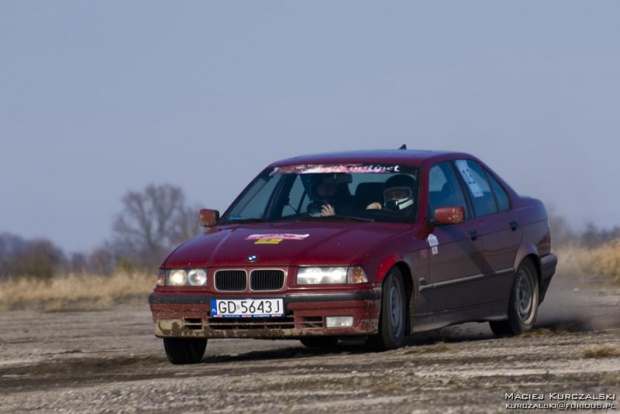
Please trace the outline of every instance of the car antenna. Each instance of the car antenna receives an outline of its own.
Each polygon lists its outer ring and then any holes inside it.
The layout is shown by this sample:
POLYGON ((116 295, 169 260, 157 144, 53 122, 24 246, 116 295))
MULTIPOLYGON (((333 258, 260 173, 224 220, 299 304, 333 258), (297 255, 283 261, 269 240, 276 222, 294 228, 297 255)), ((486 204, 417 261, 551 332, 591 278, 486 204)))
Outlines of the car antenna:
POLYGON ((406 144, 403 144, 400 148, 399 146, 399 150, 406 150, 407 148, 406 144))

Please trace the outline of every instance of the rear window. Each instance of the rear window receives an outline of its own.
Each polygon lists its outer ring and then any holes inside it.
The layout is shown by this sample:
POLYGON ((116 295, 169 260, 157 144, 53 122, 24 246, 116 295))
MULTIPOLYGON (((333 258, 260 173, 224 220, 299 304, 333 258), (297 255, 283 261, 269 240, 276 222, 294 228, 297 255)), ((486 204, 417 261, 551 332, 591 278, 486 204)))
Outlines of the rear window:
POLYGON ((506 192, 503 188, 498 182, 491 174, 487 172, 486 174, 491 186, 496 197, 497 203, 500 211, 505 211, 510 209, 510 201, 509 197, 506 192))

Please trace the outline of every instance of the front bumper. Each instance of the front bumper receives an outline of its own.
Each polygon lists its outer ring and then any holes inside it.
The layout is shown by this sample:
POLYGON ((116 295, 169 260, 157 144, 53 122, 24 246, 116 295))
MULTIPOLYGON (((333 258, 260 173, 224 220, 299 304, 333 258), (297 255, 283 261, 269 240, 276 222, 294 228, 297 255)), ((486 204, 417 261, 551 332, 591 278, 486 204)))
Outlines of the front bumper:
MULTIPOLYGON (((343 336, 366 335, 377 333, 381 296, 381 288, 373 288, 361 290, 342 292, 300 292, 269 295, 260 295, 265 298, 283 298, 285 315, 279 318, 211 318, 211 300, 217 298, 212 294, 197 294, 162 292, 155 291, 148 297, 155 327, 155 335, 162 338, 175 337, 200 338, 298 338, 306 336, 343 336), (351 327, 326 328, 325 321, 326 316, 353 316, 353 323, 351 327)), ((227 297, 218 294, 217 299, 239 299, 238 295, 227 297)))

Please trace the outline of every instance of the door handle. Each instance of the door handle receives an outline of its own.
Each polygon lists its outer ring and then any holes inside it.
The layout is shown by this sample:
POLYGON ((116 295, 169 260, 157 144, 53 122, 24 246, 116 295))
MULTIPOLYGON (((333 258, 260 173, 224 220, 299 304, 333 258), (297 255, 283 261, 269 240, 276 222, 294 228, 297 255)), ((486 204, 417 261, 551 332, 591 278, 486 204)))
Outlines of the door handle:
POLYGON ((471 230, 469 233, 470 239, 473 241, 477 240, 478 236, 478 234, 477 230, 471 230))
POLYGON ((518 227, 518 222, 516 221, 511 221, 509 224, 510 228, 512 231, 516 231, 518 227))

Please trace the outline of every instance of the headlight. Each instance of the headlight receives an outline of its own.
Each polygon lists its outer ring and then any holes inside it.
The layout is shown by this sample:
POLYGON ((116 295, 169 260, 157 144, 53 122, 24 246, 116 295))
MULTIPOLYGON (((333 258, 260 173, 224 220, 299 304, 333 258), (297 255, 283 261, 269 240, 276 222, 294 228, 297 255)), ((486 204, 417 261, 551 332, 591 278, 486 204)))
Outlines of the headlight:
POLYGON ((365 283, 368 281, 363 269, 359 267, 299 267, 297 275, 297 284, 302 285, 331 284, 361 283, 365 283))
POLYGON ((205 269, 171 269, 173 270, 166 270, 167 276, 165 279, 165 285, 170 286, 174 286, 178 287, 183 286, 207 286, 207 273, 205 269))
POLYGON ((206 285, 207 277, 206 271, 202 269, 193 269, 188 272, 188 281, 190 285, 195 286, 202 286, 206 285))
POLYGON ((187 279, 187 275, 186 271, 181 269, 176 269, 178 270, 173 270, 170 272, 169 279, 169 284, 173 286, 184 286, 186 283, 187 279))

